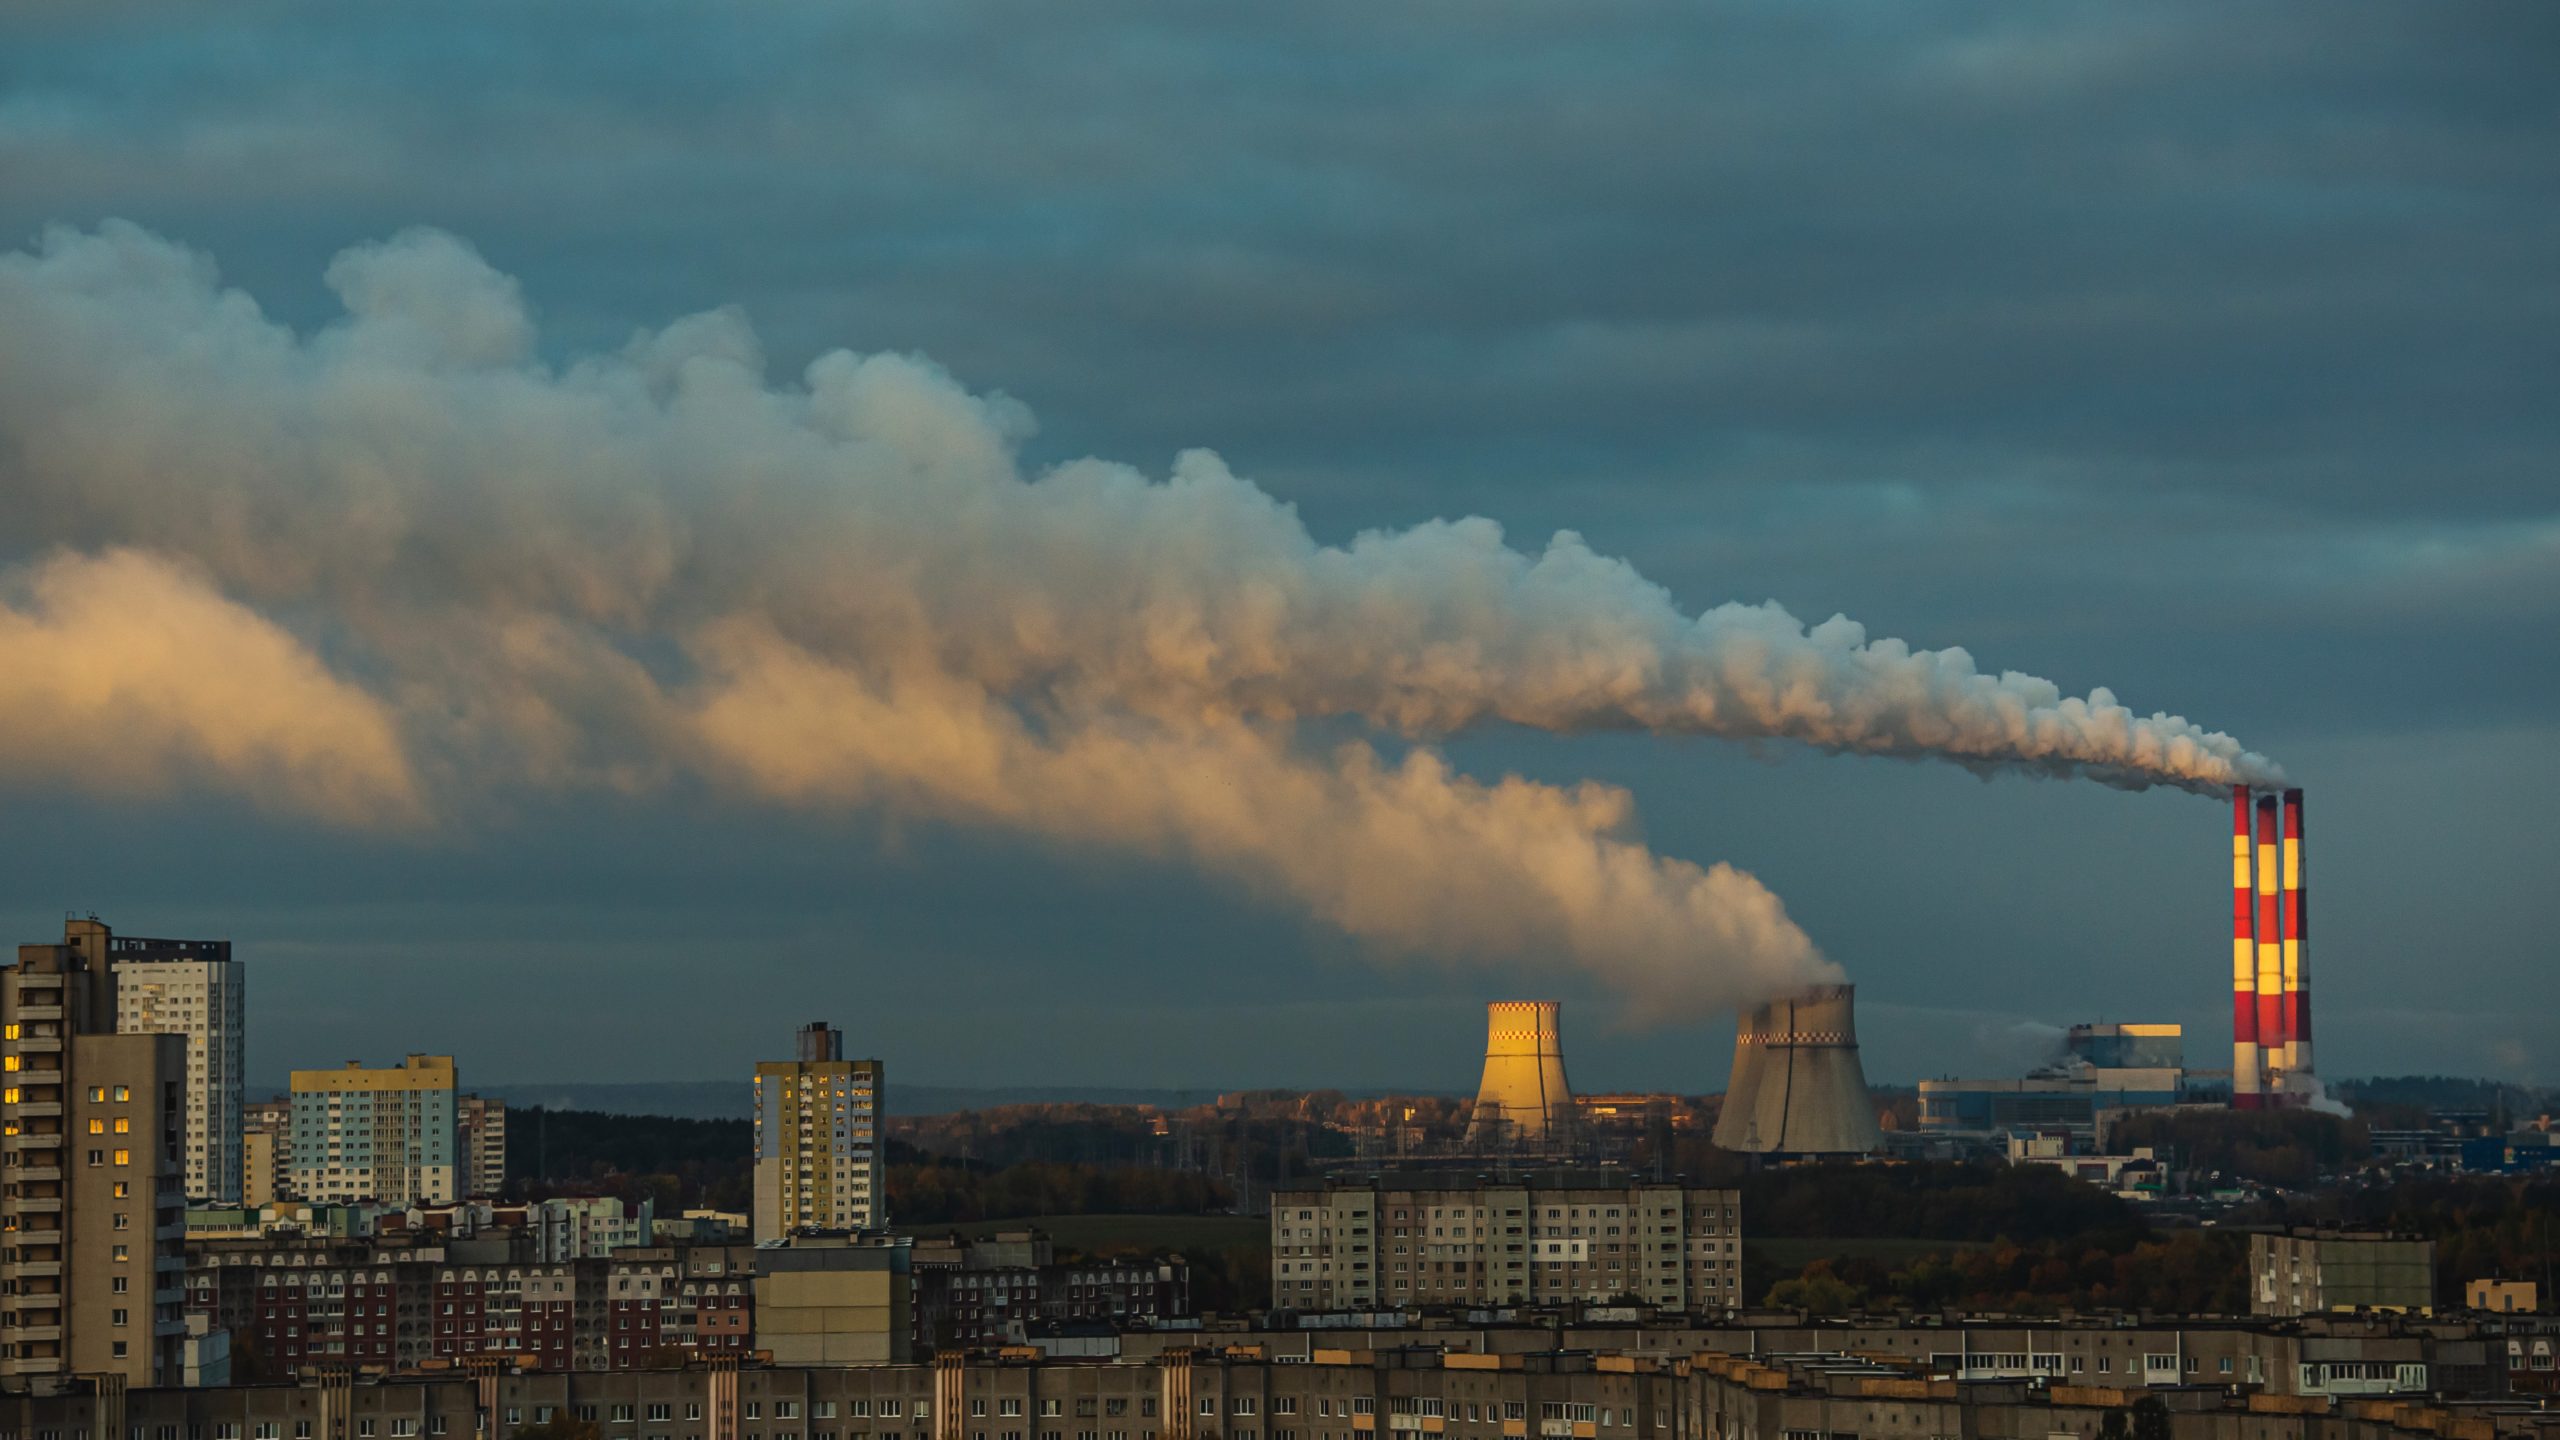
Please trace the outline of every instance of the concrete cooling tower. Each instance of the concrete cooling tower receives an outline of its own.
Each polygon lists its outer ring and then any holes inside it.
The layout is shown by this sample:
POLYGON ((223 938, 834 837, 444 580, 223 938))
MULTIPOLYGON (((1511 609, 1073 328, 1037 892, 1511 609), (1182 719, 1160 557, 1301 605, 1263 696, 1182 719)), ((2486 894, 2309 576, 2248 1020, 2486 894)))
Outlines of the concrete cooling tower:
POLYGON ((1549 1146, 1565 1141, 1571 1133, 1576 1108, 1565 1075, 1559 1032, 1560 1003, 1550 1001, 1495 1002, 1489 1005, 1487 1048, 1479 1095, 1467 1135, 1470 1144, 1514 1140, 1549 1146))
POLYGON ((1853 1019, 1853 985, 1819 986, 1742 1012, 1733 1069, 1713 1138, 1720 1149, 1757 1154, 1815 1155, 1872 1153, 1883 1143, 1860 1063, 1853 1019))

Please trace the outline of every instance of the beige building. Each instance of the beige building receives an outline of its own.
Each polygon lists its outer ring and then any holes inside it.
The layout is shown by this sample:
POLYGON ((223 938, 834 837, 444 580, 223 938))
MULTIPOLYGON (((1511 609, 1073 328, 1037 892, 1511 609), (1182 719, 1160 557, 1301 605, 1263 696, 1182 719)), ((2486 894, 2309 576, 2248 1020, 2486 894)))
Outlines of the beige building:
POLYGON ((397 1067, 368 1068, 354 1061, 338 1069, 291 1071, 291 1186, 297 1199, 323 1203, 371 1200, 390 1205, 447 1204, 460 1198, 464 1169, 459 1147, 455 1062, 451 1057, 411 1054, 397 1067))
POLYGON ((16 964, 0 971, 0 1158, 7 1172, 0 1190, 0 1376, 15 1380, 72 1374, 112 1375, 131 1385, 178 1384, 184 1370, 183 1263, 188 1045, 180 1034, 117 1034, 117 996, 105 925, 74 920, 62 944, 21 945, 16 964))
POLYGON ((242 1131, 242 1205, 253 1210, 291 1198, 291 1101, 267 1100, 244 1105, 242 1131))
POLYGON ((2286 1317, 2350 1310, 2429 1311, 2434 1306, 2435 1279, 2433 1241, 2373 1232, 2307 1231, 2252 1234, 2250 1247, 2251 1309, 2255 1315, 2286 1317))
POLYGON ((2530 1313, 2538 1310, 2538 1286, 2535 1282, 2480 1278, 2466 1282, 2464 1297, 2465 1309, 2503 1313, 2530 1313))
POLYGON ((1271 1215, 1273 1304, 1301 1310, 1348 1310, 1632 1300, 1689 1313, 1741 1305, 1741 1219, 1739 1192, 1581 1172, 1557 1172, 1504 1183, 1472 1174, 1419 1172, 1273 1193, 1271 1215))
POLYGON ((886 1225, 886 1177, 880 1126, 885 1106, 883 1066, 877 1060, 844 1060, 841 1032, 822 1022, 800 1029, 795 1060, 759 1063, 754 1082, 756 1158, 754 1172, 754 1238, 761 1243, 804 1232, 876 1229, 886 1225))
POLYGON ((759 1245, 755 1251, 753 1342, 779 1365, 818 1366, 905 1364, 912 1354, 910 1247, 905 1237, 798 1236, 786 1243, 759 1245))

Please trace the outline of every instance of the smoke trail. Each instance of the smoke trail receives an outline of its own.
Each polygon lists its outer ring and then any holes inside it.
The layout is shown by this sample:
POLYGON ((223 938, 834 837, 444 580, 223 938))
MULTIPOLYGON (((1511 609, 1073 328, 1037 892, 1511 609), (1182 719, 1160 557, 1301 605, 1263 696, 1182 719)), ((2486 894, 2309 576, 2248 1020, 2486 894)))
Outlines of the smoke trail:
MULTIPOLYGON (((1319 753, 1296 735, 1303 721, 1348 719, 1411 742, 1495 720, 1560 731, 1615 727, 1727 736, 2199 789, 2278 775, 2227 737, 2018 674, 1983 674, 1961 650, 1915 651, 1839 619, 1808 627, 1771 605, 1684 615, 1666 592, 1567 533, 1530 555, 1475 518, 1317 545, 1289 509, 1197 451, 1161 481, 1094 459, 1026 478, 1014 456, 1032 421, 1007 397, 971 395, 918 357, 829 353, 793 384, 770 383, 752 330, 732 311, 698 315, 561 367, 541 363, 517 287, 448 235, 415 231, 340 255, 327 274, 347 314, 309 336, 275 325, 191 251, 115 223, 0 260, 0 532, 68 548, 49 575, 110 563, 216 611, 325 706, 260 708, 92 737, 129 750, 138 784, 208 779, 325 816, 412 820, 510 785, 646 790, 682 773, 718 776, 793 803, 875 805, 1184 858, 1392 948, 1457 956, 1566 954, 1629 993, 1702 1009, 1833 972, 1751 877, 1645 851, 1622 791, 1467 781, 1423 749, 1392 762, 1364 743, 1319 753)), ((76 752, 0 737, 0 773, 69 773, 76 752)), ((60 599, 0 622, 0 670, 63 614, 60 599)), ((189 657, 116 649, 138 688, 189 657)))

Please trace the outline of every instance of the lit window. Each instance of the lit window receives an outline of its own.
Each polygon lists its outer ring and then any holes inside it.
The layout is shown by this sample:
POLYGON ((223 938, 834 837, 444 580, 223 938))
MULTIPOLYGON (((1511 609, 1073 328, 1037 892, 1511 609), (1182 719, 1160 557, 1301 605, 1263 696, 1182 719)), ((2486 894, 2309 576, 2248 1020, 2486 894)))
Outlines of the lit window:
POLYGON ((115 1149, 113 1163, 117 1166, 129 1166, 131 1153, 128 1149, 115 1149))

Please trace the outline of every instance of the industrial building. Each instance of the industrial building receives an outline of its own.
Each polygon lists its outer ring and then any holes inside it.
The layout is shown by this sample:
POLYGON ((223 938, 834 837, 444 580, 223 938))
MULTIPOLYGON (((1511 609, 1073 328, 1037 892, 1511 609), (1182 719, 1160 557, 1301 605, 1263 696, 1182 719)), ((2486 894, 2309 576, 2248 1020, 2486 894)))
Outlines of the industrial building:
POLYGON ((755 1075, 754 1237, 760 1244, 802 1232, 871 1229, 887 1224, 885 1159, 880 1124, 885 1111, 884 1068, 878 1060, 845 1060, 841 1032, 821 1021, 798 1031, 794 1060, 759 1063, 755 1075))
POLYGON ((2082 1024, 2067 1031, 2063 1056, 2019 1079, 1934 1079, 1920 1082, 1920 1122, 1924 1131, 1988 1134, 2017 1131, 2063 1132, 2080 1139, 2094 1139, 2103 1114, 2113 1110, 2166 1108, 2193 1100, 2184 1064, 2182 1027, 2174 1024, 2082 1024))
POLYGON ((1774 1157, 1870 1154, 1882 1148, 1883 1139, 1860 1063, 1853 1011, 1854 986, 1829 984, 1771 1000, 1740 1014, 1733 1066, 1713 1136, 1716 1145, 1727 1150, 1774 1157))
POLYGON ((1638 1181, 1603 1172, 1554 1170, 1510 1180, 1448 1172, 1408 1172, 1273 1192, 1271 1203, 1273 1305, 1297 1310, 1374 1310, 1631 1300, 1681 1312, 1721 1311, 1741 1304, 1741 1206, 1737 1191, 1638 1181))

